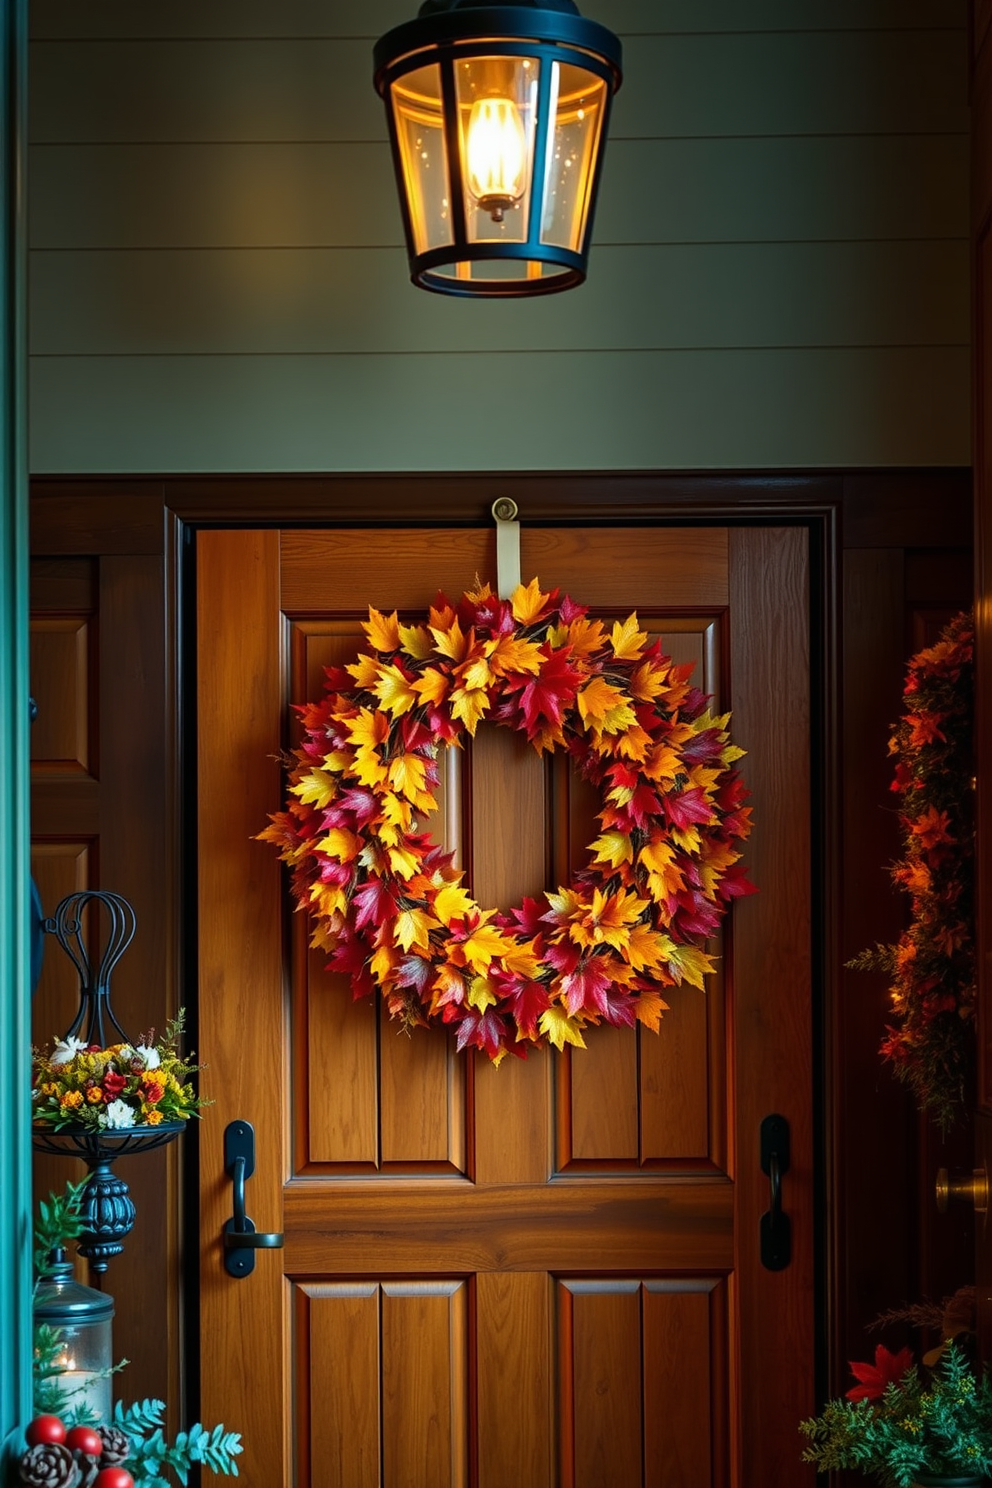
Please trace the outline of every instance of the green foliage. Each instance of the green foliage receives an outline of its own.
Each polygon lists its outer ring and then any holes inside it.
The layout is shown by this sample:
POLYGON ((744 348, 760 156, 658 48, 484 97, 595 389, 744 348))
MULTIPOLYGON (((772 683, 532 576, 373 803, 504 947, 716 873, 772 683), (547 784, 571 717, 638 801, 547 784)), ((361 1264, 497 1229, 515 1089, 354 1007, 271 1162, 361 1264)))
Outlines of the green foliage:
POLYGON ((172 1488, 171 1480, 163 1474, 170 1468, 181 1485, 188 1485, 190 1468, 200 1464, 216 1475, 238 1476, 235 1458, 243 1451, 239 1435, 219 1425, 210 1430, 196 1422, 188 1431, 179 1433, 171 1445, 166 1441, 162 1429, 165 1407, 162 1401, 146 1400, 125 1409, 119 1401, 115 1409, 114 1424, 129 1437, 132 1450, 127 1466, 138 1488, 172 1488))
POLYGON ((48 1200, 39 1202, 37 1218, 34 1229, 34 1262, 36 1275, 44 1268, 53 1250, 64 1249, 83 1232, 81 1213, 84 1191, 89 1175, 76 1184, 69 1182, 61 1196, 50 1192, 48 1200))
POLYGON ((919 1473, 984 1475, 992 1472, 992 1385, 986 1373, 977 1379, 958 1345, 951 1341, 944 1350, 938 1370, 928 1384, 914 1366, 895 1383, 890 1383, 879 1400, 831 1400, 820 1416, 803 1422, 799 1428, 811 1443, 801 1456, 822 1471, 851 1468, 873 1476, 888 1488, 910 1488, 919 1473))

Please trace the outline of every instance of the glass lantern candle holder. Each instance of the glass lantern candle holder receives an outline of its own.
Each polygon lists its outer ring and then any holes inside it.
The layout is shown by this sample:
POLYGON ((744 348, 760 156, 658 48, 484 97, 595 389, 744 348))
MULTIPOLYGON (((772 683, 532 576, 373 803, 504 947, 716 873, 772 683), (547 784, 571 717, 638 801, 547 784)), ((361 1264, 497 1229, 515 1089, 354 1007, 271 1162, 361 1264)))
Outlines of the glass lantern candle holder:
POLYGON ((75 1281, 73 1265, 62 1250, 54 1250, 35 1290, 34 1321, 36 1329, 44 1331, 46 1367, 43 1379, 48 1403, 57 1414, 108 1423, 112 1415, 112 1338, 113 1298, 75 1281))

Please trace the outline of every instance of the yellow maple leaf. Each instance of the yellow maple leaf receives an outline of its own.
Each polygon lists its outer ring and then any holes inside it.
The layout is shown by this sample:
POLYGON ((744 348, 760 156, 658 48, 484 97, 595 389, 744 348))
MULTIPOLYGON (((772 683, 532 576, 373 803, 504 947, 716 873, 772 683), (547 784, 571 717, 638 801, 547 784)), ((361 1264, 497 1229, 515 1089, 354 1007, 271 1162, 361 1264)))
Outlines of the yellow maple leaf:
POLYGON ((519 636, 507 634, 487 643, 489 666, 495 676, 505 676, 511 673, 537 674, 540 670, 543 658, 539 646, 534 642, 519 636))
POLYGON ((617 735, 615 750, 620 755, 638 763, 643 760, 652 742, 651 737, 639 724, 635 723, 617 735))
POLYGON ((583 902, 576 891, 569 888, 559 887, 558 892, 549 892, 546 897, 551 908, 560 919, 570 918, 580 910, 583 902))
POLYGON ((630 837, 617 830, 610 830, 605 832, 591 844, 594 855, 594 862, 605 863, 616 869, 621 863, 633 861, 633 845, 630 837))
POLYGON ((435 647, 438 652, 457 662, 462 661, 466 654, 468 642, 466 637, 461 628, 458 618, 454 616, 449 626, 443 629, 438 626, 431 625, 430 629, 435 641, 435 647))
POLYGON ((490 980, 483 976, 477 976, 470 982, 467 999, 470 1004, 481 1012, 485 1012, 487 1008, 496 1004, 498 1000, 496 992, 490 980))
POLYGON ((432 668, 427 670, 411 684, 423 704, 440 704, 447 695, 450 685, 449 678, 441 671, 432 668))
POLYGON ((461 1004, 465 996, 465 980, 462 973, 447 963, 440 967, 432 985, 431 1015, 435 1015, 445 1006, 451 1003, 461 1004))
POLYGON ((456 920, 462 919, 477 910, 477 905, 469 893, 456 883, 447 883, 436 895, 433 902, 433 909, 441 923, 448 927, 456 920))
POLYGON ((593 947, 605 944, 622 951, 628 942, 630 928, 649 906, 634 891, 623 889, 617 894, 606 894, 596 887, 591 904, 580 918, 574 919, 569 930, 570 939, 582 947, 593 947))
POLYGON ((639 660, 648 641, 648 634, 640 631, 636 611, 623 623, 618 622, 614 623, 611 634, 611 643, 614 655, 619 659, 632 661, 639 660))
POLYGON ((329 917, 336 912, 344 913, 347 907, 346 897, 342 888, 328 885, 318 882, 311 886, 309 898, 310 907, 314 913, 323 917, 329 917))
POLYGON ((534 622, 542 612, 550 597, 550 593, 542 593, 536 577, 526 586, 520 584, 514 591, 510 598, 512 613, 515 620, 525 626, 534 622))
POLYGON ((672 945, 668 953, 667 962, 669 970, 678 982, 685 981, 703 991, 705 984, 705 975, 713 971, 714 967, 712 957, 695 946, 687 945, 672 945))
POLYGON ((356 751, 350 774, 362 784, 373 788, 386 780, 386 769, 382 762, 377 750, 369 748, 363 748, 356 751))
POLYGON ((381 653, 388 653, 399 649, 400 643, 398 617, 395 611, 389 617, 369 606, 369 620, 362 623, 371 645, 381 653))
POLYGON ((422 757, 411 754, 403 754, 395 757, 388 764, 388 780, 391 787, 398 793, 412 801, 424 791, 427 763, 422 757))
POLYGON ((736 746, 727 744, 722 750, 720 756, 721 761, 724 766, 729 766, 737 760, 745 756, 746 751, 736 746))
POLYGON ((643 767, 644 776, 653 781, 674 781, 676 775, 683 771, 683 766, 680 753, 664 741, 655 744, 646 757, 643 767))
POLYGON ((358 748, 373 748, 383 743, 389 735, 389 721, 386 715, 378 710, 373 711, 367 708, 361 708, 353 718, 345 720, 345 727, 351 742, 358 748))
POLYGON ((370 967, 373 975, 378 982, 383 983, 387 981, 398 963, 398 958, 394 948, 382 943, 376 950, 371 958, 370 967))
POLYGON ((316 849, 344 863, 352 862, 361 850, 362 840, 352 832, 344 828, 333 828, 322 838, 315 843, 316 849))
POLYGON ((602 647, 604 628, 602 621, 580 617, 570 623, 562 640, 571 647, 573 657, 585 659, 595 654, 602 647))
POLYGON ((451 712, 453 717, 461 719, 470 735, 474 735, 478 724, 488 710, 490 701, 488 693, 481 689, 469 689, 459 686, 454 688, 451 694, 451 712))
POLYGON ((663 693, 668 686, 669 668, 652 659, 645 659, 636 669, 630 679, 629 685, 632 695, 639 701, 652 701, 663 693))
POLYGON ((636 713, 631 703, 621 695, 620 701, 614 706, 609 708, 603 715, 596 726, 596 731, 605 735, 629 734, 632 725, 636 723, 636 713))
POLYGON ((328 806, 334 798, 338 789, 338 782, 323 770, 315 769, 302 776, 291 788, 291 793, 295 795, 305 804, 310 804, 322 809, 328 806))
POLYGON ((345 769, 350 762, 351 755, 342 750, 336 750, 326 754, 323 758, 323 765, 325 769, 339 773, 345 769))
POLYGON ((658 1033, 661 1018, 664 1012, 669 1010, 669 1006, 658 992, 651 992, 642 992, 635 1002, 634 1009, 637 1019, 653 1032, 658 1033))
POLYGON ((382 815, 385 822, 405 832, 410 830, 412 819, 412 806, 409 801, 398 796, 391 791, 387 791, 381 798, 382 815))
POLYGON ((407 953, 413 947, 427 954, 430 950, 430 931, 438 927, 438 921, 428 912, 422 909, 409 909, 400 912, 393 922, 393 940, 407 953))
POLYGON ((362 652, 354 663, 348 664, 345 669, 356 681, 359 687, 367 689, 373 687, 379 675, 380 664, 376 657, 368 653, 362 652))
POLYGON ((419 868, 419 856, 410 848, 397 846, 388 848, 387 855, 391 871, 404 880, 412 878, 419 868))
POLYGON ((653 930, 647 924, 638 924, 631 927, 625 952, 626 957, 631 967, 636 971, 656 968, 665 962, 672 943, 667 936, 653 930))
POLYGON ((374 690, 383 708, 395 718, 405 713, 417 703, 417 695, 400 669, 394 665, 380 667, 378 678, 374 685, 374 690))
POLYGON ((506 942, 498 928, 482 921, 459 947, 465 962, 478 972, 483 973, 487 972, 493 959, 501 954, 505 947, 506 942))
POLYGON ((676 846, 688 855, 693 856, 699 852, 701 844, 701 838, 698 827, 691 823, 687 828, 681 828, 671 827, 671 837, 676 846))
POLYGON ((590 718, 594 724, 599 724, 613 710, 627 703, 631 721, 633 721, 633 714, 623 692, 601 675, 593 678, 577 695, 577 705, 583 722, 588 726, 590 718))
POLYGON ((535 949, 536 942, 532 940, 523 945, 511 940, 501 954, 501 960, 504 968, 514 976, 537 980, 543 968, 543 964, 535 949))
POLYGON ((403 652, 415 660, 426 660, 433 652, 433 639, 427 626, 423 625, 406 626, 401 624, 399 628, 399 638, 403 652))
POLYGON ((586 1046, 583 1039, 579 1023, 559 1007, 551 1006, 540 1015, 538 1026, 540 1030, 559 1051, 563 1051, 565 1043, 584 1049, 586 1046))
POLYGON ((490 684, 493 676, 489 663, 485 655, 477 654, 459 667, 458 672, 460 683, 467 690, 487 689, 490 684))
POLYGON ((661 838, 655 838, 643 846, 638 856, 638 861, 647 869, 650 890, 654 899, 666 899, 671 895, 682 891, 685 886, 684 874, 675 861, 675 849, 669 842, 661 838))

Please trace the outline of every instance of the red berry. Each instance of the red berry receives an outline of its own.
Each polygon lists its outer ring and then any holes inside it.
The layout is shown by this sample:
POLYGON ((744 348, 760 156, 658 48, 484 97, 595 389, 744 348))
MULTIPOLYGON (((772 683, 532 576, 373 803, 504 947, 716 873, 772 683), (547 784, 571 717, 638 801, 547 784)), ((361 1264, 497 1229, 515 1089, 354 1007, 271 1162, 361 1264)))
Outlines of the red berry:
POLYGON ((47 1414, 36 1417, 29 1425, 26 1432, 27 1443, 31 1446, 46 1444, 62 1444, 66 1438, 66 1429, 61 1419, 53 1415, 47 1414))
POLYGON ((134 1488, 134 1480, 131 1474, 123 1467, 116 1466, 103 1469, 98 1474, 94 1482, 93 1488, 134 1488))
POLYGON ((83 1425, 77 1425, 68 1432, 65 1438, 65 1445, 71 1450, 78 1450, 89 1456, 100 1457, 103 1450, 103 1442, 98 1432, 91 1427, 83 1425))

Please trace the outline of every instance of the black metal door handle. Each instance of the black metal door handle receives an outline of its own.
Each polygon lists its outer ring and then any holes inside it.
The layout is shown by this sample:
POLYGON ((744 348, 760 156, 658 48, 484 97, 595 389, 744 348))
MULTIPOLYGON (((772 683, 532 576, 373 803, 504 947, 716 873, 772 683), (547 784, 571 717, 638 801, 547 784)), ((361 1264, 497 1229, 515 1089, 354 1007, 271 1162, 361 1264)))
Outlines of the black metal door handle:
POLYGON ((241 1278, 250 1274, 255 1267, 255 1250, 283 1248, 284 1234, 276 1232, 257 1232, 254 1223, 246 1213, 245 1200, 245 1183, 255 1169, 255 1139, 253 1126, 245 1121, 234 1121, 225 1129, 224 1142, 225 1172, 231 1177, 233 1186, 233 1216, 223 1225, 224 1266, 229 1275, 241 1278))
POLYGON ((770 1208, 761 1218, 760 1238, 762 1264, 766 1269, 777 1271, 786 1268, 791 1260, 791 1221, 782 1206, 782 1177, 790 1167, 790 1134, 788 1121, 782 1115, 770 1114, 761 1123, 760 1144, 761 1169, 770 1179, 770 1208))

